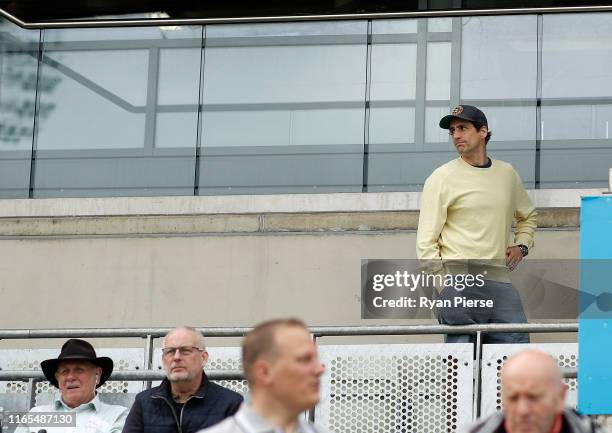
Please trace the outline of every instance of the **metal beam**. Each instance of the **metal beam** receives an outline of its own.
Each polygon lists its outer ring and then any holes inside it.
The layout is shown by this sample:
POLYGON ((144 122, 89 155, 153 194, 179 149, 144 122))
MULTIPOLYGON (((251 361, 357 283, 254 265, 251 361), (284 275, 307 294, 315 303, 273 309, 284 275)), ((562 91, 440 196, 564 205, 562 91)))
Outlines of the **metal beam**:
POLYGON ((356 13, 346 14, 321 14, 302 16, 294 16, 290 15, 278 16, 215 18, 169 19, 121 19, 85 20, 55 21, 25 22, 1 9, 0 15, 25 29, 82 28, 153 26, 180 26, 210 24, 277 22, 317 21, 338 20, 412 18, 452 17, 467 16, 510 15, 564 13, 607 12, 612 11, 612 4, 603 6, 553 7, 527 8, 510 8, 459 10, 422 11, 404 12, 374 13, 360 14, 356 13))
MULTIPOLYGON (((123 370, 119 371, 113 371, 109 380, 126 381, 140 381, 144 380, 149 381, 156 381, 164 379, 166 376, 164 371, 156 370, 123 370)), ((27 381, 35 389, 35 382, 46 380, 42 371, 38 370, 24 371, 26 370, 2 370, 0 373, 0 381, 27 381)), ((206 370, 207 377, 212 380, 243 380, 243 373, 239 370, 206 370)))
MULTIPOLYGON (((575 321, 571 323, 539 323, 517 324, 490 324, 459 326, 439 325, 404 325, 392 326, 388 325, 374 326, 334 326, 310 327, 309 331, 318 337, 329 336, 401 335, 450 334, 470 334, 496 332, 526 332, 537 333, 560 332, 578 332, 578 325, 575 321)), ((62 338, 82 337, 87 338, 113 338, 134 337, 145 338, 149 335, 154 338, 162 337, 173 328, 83 328, 81 329, 27 329, 5 330, 0 331, 0 339, 62 338)), ((242 337, 253 328, 247 327, 213 327, 209 328, 196 328, 208 337, 242 337)))

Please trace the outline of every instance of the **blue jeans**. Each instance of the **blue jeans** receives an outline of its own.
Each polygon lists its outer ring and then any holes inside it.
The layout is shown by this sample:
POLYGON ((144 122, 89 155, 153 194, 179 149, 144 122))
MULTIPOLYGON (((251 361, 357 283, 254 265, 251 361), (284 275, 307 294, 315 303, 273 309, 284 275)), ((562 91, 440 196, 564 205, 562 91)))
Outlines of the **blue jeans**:
MULTIPOLYGON (((491 281, 486 281, 482 287, 468 287, 460 292, 451 287, 444 288, 438 296, 437 300, 447 300, 453 305, 449 307, 442 307, 437 310, 439 324, 450 325, 463 325, 501 323, 527 323, 521 300, 518 292, 511 283, 491 281), (455 306, 455 297, 464 297, 468 300, 475 301, 493 300, 493 307, 472 307, 460 305, 455 306)), ((487 344, 506 343, 529 343, 529 334, 525 333, 513 332, 515 333, 483 333, 482 342, 487 344)), ((449 334, 445 336, 445 342, 450 343, 472 343, 476 340, 474 335, 449 334)))

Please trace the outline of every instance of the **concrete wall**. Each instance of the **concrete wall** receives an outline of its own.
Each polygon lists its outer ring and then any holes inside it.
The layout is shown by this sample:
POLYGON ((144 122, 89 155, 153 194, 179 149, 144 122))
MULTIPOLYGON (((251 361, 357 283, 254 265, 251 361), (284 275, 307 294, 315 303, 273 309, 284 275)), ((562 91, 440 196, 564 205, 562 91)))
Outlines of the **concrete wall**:
MULTIPOLYGON (((0 282, 4 328, 126 327, 172 326, 181 323, 203 326, 249 326, 265 318, 292 315, 303 317, 310 325, 343 325, 384 323, 360 320, 360 265, 363 258, 414 258, 415 230, 419 212, 388 210, 362 212, 359 208, 348 211, 210 214, 160 215, 143 215, 137 211, 127 215, 76 214, 60 216, 43 216, 45 212, 62 213, 56 210, 31 210, 45 201, 32 200, 28 211, 16 212, 15 201, 0 206, 0 265, 3 277, 0 282)), ((578 208, 542 207, 540 211, 540 226, 536 238, 537 247, 529 258, 576 258, 578 254, 578 208)), ((65 206, 66 200, 55 204, 65 206)))

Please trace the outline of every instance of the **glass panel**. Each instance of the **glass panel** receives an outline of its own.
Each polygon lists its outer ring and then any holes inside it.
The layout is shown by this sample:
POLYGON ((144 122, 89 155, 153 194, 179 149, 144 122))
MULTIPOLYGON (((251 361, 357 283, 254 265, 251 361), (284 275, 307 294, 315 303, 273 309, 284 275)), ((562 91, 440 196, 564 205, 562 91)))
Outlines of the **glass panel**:
POLYGON ((543 140, 542 146, 546 149, 554 147, 559 148, 572 148, 576 146, 575 140, 600 140, 599 143, 594 142, 590 144, 600 147, 609 147, 611 142, 606 142, 610 137, 610 127, 612 123, 612 105, 601 105, 596 101, 591 105, 577 105, 563 106, 545 105, 542 110, 542 125, 541 136, 543 140))
POLYGON ((415 107, 385 107, 381 105, 371 109, 370 116, 370 151, 378 149, 387 144, 397 144, 404 145, 408 143, 414 144, 415 124, 414 126, 415 111, 415 107))
POLYGON ((543 84, 542 88, 541 135, 541 187, 546 188, 571 188, 604 187, 608 186, 608 171, 612 164, 612 144, 609 139, 612 120, 612 28, 612 14, 607 13, 577 14, 547 15, 543 16, 542 69, 543 84))
POLYGON ((157 121, 155 127, 155 146, 159 148, 165 147, 180 148, 192 148, 196 147, 197 133, 198 110, 201 56, 201 48, 184 48, 182 49, 164 49, 160 50, 159 66, 158 108, 157 121))
POLYGON ((449 113, 448 107, 445 106, 441 107, 426 107, 425 137, 429 149, 436 149, 437 147, 431 145, 434 143, 450 143, 443 150, 454 150, 449 140, 448 130, 440 128, 439 123, 440 119, 449 113))
POLYGON ((378 20, 372 22, 372 35, 370 77, 369 151, 368 166, 368 191, 382 191, 405 190, 413 180, 412 172, 405 167, 410 166, 409 155, 413 155, 416 148, 415 141, 415 110, 417 87, 417 20, 378 20))
POLYGON ((418 30, 418 24, 419 20, 413 19, 399 19, 395 20, 374 20, 372 23, 372 32, 373 40, 378 42, 381 38, 387 40, 390 36, 394 36, 399 39, 412 37, 416 42, 415 38, 418 30))
POLYGON ((411 20, 373 21, 371 102, 369 132, 368 191, 419 191, 431 171, 454 156, 446 144, 448 136, 437 127, 440 116, 448 111, 451 89, 451 35, 436 35, 435 42, 427 42, 428 34, 416 35, 420 32, 452 32, 452 18, 424 20, 411 20), (424 72, 419 78, 417 64, 420 59, 426 64, 424 72), (423 113, 416 110, 419 106, 425 106, 423 113))
MULTIPOLYGON (((439 119, 448 113, 448 107, 450 103, 451 81, 451 42, 427 43, 426 107, 425 110, 425 139, 426 145, 424 150, 436 150, 449 153, 442 153, 441 155, 448 155, 451 160, 455 155, 451 147, 436 146, 429 143, 446 143, 448 140, 448 134, 446 130, 442 130, 439 126, 439 119), (433 107, 432 101, 439 102, 433 107)), ((429 30, 431 28, 431 19, 428 23, 429 30)), ((424 181, 428 177, 429 173, 421 180, 424 181)), ((430 171, 437 167, 429 167, 430 171)))
POLYGON ((110 41, 156 41, 172 39, 177 40, 184 40, 194 38, 201 39, 201 27, 185 26, 165 26, 163 27, 142 27, 138 28, 124 27, 114 27, 106 29, 102 28, 84 28, 77 31, 74 29, 57 29, 45 32, 45 43, 85 42, 110 41))
POLYGON ((41 104, 49 104, 54 106, 54 110, 49 116, 40 119, 38 132, 37 149, 41 151, 55 149, 103 149, 142 148, 144 140, 144 131, 148 59, 148 50, 126 50, 98 51, 92 46, 91 50, 81 51, 46 52, 43 58, 42 75, 46 81, 57 83, 52 92, 40 96, 41 104))
POLYGON ((480 107, 487 116, 492 137, 488 145, 488 154, 493 158, 502 160, 511 164, 520 176, 526 188, 531 189, 535 188, 535 168, 536 106, 505 107, 481 105, 480 107))
POLYGON ((596 14, 575 14, 543 15, 543 51, 542 55, 543 93, 544 98, 596 97, 607 96, 612 96, 612 88, 610 84, 612 77, 612 46, 609 42, 612 38, 612 13, 598 13, 596 14))
POLYGON ((371 51, 370 118, 369 137, 370 145, 414 143, 414 103, 416 95, 416 42, 400 42, 403 29, 407 35, 416 32, 416 20, 405 21, 405 28, 398 27, 398 22, 381 22, 377 21, 373 22, 374 38, 382 34, 390 36, 396 35, 398 40, 394 42, 372 44, 371 51), (381 33, 385 31, 390 33, 381 33))
POLYGON ((433 18, 428 20, 428 32, 452 32, 452 18, 433 18))
POLYGON ((462 18, 461 98, 466 99, 486 99, 503 101, 522 98, 532 100, 535 106, 537 75, 537 17, 533 15, 521 16, 473 17, 462 18))
POLYGON ((468 104, 478 105, 487 117, 492 135, 488 148, 489 156, 511 163, 520 175, 527 188, 534 188, 535 184, 537 53, 537 17, 529 14, 524 16, 470 17, 462 18, 461 102, 468 104))
POLYGON ((536 125, 537 53, 537 19, 536 15, 439 18, 424 20, 372 20, 371 64, 366 68, 366 21, 316 22, 210 26, 204 54, 202 50, 202 27, 181 27, 48 30, 44 35, 43 58, 37 78, 39 32, 24 30, 0 19, 0 197, 28 197, 36 89, 39 98, 34 185, 35 197, 192 194, 195 180, 195 149, 201 145, 200 194, 343 191, 362 190, 364 134, 368 141, 368 190, 418 190, 434 168, 456 156, 445 132, 438 127, 439 118, 448 113, 451 99, 479 106, 488 116, 493 137, 488 149, 493 157, 512 162, 528 187, 535 186, 536 131, 540 130, 540 187, 605 187, 612 158, 610 135, 612 113, 612 13, 543 15, 541 124, 536 125), (200 145, 198 141, 198 109, 201 96, 203 101, 200 145), (450 65, 453 51, 461 51, 460 65, 450 65), (367 118, 365 114, 366 89, 371 99, 367 118), (461 24, 459 32, 452 34, 452 23, 461 24))
POLYGON ((366 22, 326 22, 322 23, 305 23, 208 26, 204 68, 204 102, 202 120, 203 142, 200 163, 200 194, 245 193, 348 191, 362 191, 365 94, 366 22))
POLYGON ((175 30, 150 28, 123 28, 102 32, 98 29, 49 30, 45 32, 41 73, 42 83, 54 83, 53 90, 39 93, 41 107, 54 107, 48 115, 40 117, 37 141, 37 153, 34 197, 77 196, 173 195, 193 194, 197 122, 197 113, 202 27, 176 27, 175 30))
MULTIPOLYGON (((37 60, 39 44, 40 32, 32 30, 24 30, 0 17, 0 115, 1 119, 0 126, 0 198, 27 198, 29 194, 31 156, 34 122, 34 111, 36 94, 37 60)), ((53 107, 41 107, 43 115, 47 114, 53 107)), ((53 83, 47 83, 51 88, 53 83)), ((48 87, 43 91, 49 91, 48 87)))
POLYGON ((427 100, 450 100, 451 57, 451 44, 447 42, 441 42, 439 43, 428 43, 427 50, 427 71, 426 90, 427 100))
POLYGON ((373 43, 371 50, 371 80, 370 97, 372 102, 377 101, 396 101, 400 100, 409 101, 414 101, 416 93, 416 43, 391 43, 387 44, 379 43, 373 43))

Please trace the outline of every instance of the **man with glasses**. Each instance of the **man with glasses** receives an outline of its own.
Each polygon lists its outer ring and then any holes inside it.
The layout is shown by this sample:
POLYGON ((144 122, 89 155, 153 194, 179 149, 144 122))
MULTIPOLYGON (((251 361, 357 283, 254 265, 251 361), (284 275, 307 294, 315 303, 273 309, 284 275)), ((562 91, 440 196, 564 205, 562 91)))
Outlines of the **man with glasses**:
POLYGON ((160 385, 138 394, 125 422, 123 433, 192 433, 215 424, 232 415, 237 411, 243 399, 240 394, 210 382, 203 370, 208 360, 208 355, 206 351, 202 334, 192 327, 177 327, 169 332, 164 338, 162 352, 162 360, 166 376, 160 385))
MULTIPOLYGON (((437 168, 425 182, 422 195, 416 245, 417 256, 428 270, 442 275, 449 284, 444 284, 438 296, 438 319, 441 324, 464 325, 483 323, 525 323, 526 319, 519 294, 510 282, 509 271, 514 270, 533 245, 537 214, 519 176, 510 164, 487 156, 487 144, 491 136, 486 115, 475 106, 461 105, 454 108, 451 113, 440 120, 440 127, 448 130, 459 157, 437 168), (471 281, 471 285, 457 285, 458 278, 471 281), (510 236, 515 221, 514 236, 510 236)), ((529 343, 528 333, 490 333, 484 335, 484 343, 529 343)), ((473 342, 473 335, 446 335, 446 342, 473 342)))

